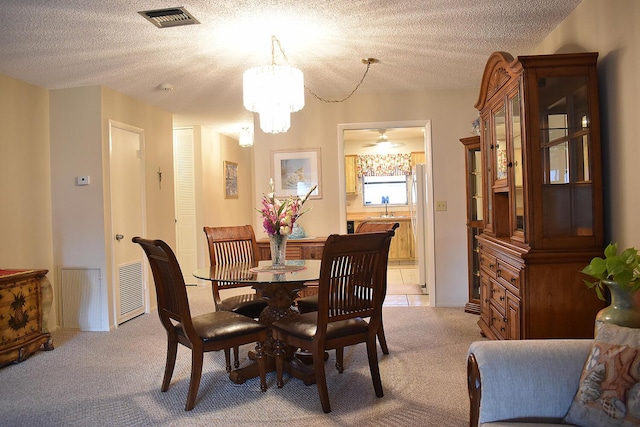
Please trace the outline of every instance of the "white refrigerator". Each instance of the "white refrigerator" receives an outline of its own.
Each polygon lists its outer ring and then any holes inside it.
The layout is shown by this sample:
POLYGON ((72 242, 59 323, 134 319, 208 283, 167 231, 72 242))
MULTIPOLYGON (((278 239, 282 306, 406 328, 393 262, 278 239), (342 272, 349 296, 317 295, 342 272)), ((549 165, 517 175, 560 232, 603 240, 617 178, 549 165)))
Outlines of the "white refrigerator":
POLYGON ((418 266, 418 274, 419 280, 423 293, 428 294, 430 289, 427 282, 428 274, 428 262, 427 253, 429 246, 427 238, 428 234, 428 202, 427 181, 426 166, 423 164, 418 164, 412 167, 411 184, 411 194, 409 198, 409 204, 416 251, 416 262, 418 266))

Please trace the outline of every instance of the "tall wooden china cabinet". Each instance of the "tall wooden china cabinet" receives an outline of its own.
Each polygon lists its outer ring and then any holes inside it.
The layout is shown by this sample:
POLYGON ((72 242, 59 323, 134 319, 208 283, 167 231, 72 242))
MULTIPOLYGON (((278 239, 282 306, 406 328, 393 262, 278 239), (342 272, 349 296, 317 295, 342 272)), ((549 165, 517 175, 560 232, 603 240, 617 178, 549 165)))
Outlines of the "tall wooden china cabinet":
POLYGON ((469 300, 465 306, 465 312, 476 314, 480 314, 480 274, 479 251, 477 236, 482 232, 483 224, 482 193, 482 180, 480 140, 480 136, 473 136, 460 139, 465 148, 466 193, 467 197, 467 232, 469 291, 469 300))
POLYGON ((475 106, 480 112, 482 166, 484 201, 484 228, 478 239, 480 270, 480 330, 491 339, 521 339, 567 337, 593 337, 595 315, 603 303, 584 285, 580 271, 595 256, 603 253, 603 230, 600 131, 596 65, 598 53, 563 54, 513 57, 507 53, 497 52, 490 56, 484 70, 479 98, 475 106))

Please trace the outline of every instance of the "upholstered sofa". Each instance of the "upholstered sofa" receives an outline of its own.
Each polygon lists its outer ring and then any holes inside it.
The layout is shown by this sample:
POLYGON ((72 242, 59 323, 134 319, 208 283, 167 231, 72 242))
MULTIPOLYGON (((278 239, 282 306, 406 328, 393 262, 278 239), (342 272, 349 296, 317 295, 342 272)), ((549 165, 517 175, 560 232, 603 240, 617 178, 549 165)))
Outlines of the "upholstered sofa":
POLYGON ((470 427, 525 427, 543 425, 568 426, 562 423, 562 419, 567 413, 577 392, 583 367, 592 347, 594 340, 584 339, 548 339, 542 340, 480 341, 472 343, 468 352, 468 363, 467 367, 470 404, 470 427))

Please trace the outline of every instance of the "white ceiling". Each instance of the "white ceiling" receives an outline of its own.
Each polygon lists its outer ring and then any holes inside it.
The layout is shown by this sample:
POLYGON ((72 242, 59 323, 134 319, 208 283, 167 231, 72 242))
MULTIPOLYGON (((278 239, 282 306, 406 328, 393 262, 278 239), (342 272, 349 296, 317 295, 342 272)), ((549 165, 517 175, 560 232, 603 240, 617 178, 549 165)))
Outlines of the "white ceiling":
MULTIPOLYGON (((201 124, 233 136, 243 124, 251 123, 252 115, 242 107, 242 73, 247 68, 271 63, 271 34, 278 37, 290 63, 304 72, 306 86, 324 98, 342 98, 351 92, 364 73, 363 58, 377 58, 359 92, 389 92, 479 87, 484 64, 493 51, 504 50, 515 56, 529 53, 579 4, 580 0, 221 0, 162 1, 98 0, 3 0, 0 4, 0 73, 49 89, 102 85, 173 113, 177 124, 201 124), (143 18, 138 11, 183 6, 202 23, 196 25, 159 29, 143 18), (162 91, 160 85, 169 83, 175 87, 173 91, 162 91)), ((307 95, 306 103, 319 101, 307 95)), ((276 63, 284 61, 276 54, 276 63)))

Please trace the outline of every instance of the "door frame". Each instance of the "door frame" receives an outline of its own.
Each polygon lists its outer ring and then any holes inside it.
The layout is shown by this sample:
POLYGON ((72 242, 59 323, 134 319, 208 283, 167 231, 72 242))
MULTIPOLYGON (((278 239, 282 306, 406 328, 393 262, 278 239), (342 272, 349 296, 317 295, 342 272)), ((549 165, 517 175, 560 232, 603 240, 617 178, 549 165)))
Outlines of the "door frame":
MULTIPOLYGON (((118 284, 115 281, 117 268, 115 258, 115 241, 113 237, 115 233, 113 219, 113 195, 112 193, 113 189, 110 183, 113 139, 112 129, 116 128, 138 134, 140 141, 140 148, 141 158, 139 174, 140 178, 141 192, 142 236, 147 236, 147 230, 146 197, 145 174, 145 134, 143 129, 110 119, 108 120, 109 144, 108 173, 109 181, 109 226, 110 230, 108 242, 108 248, 110 255, 110 264, 109 266, 113 283, 110 297, 113 303, 113 323, 115 328, 118 328, 119 292, 118 284)), ((146 257, 142 255, 142 275, 144 295, 144 313, 150 313, 150 302, 148 273, 149 267, 146 257)))
MULTIPOLYGON (((431 120, 412 120, 410 121, 394 121, 338 124, 337 128, 338 136, 338 180, 340 229, 342 234, 346 233, 346 186, 344 155, 344 130, 352 130, 383 129, 417 127, 424 128, 424 138, 425 168, 428 179, 427 184, 427 200, 434 201, 432 149, 431 120)), ((429 306, 437 306, 436 292, 435 251, 435 223, 433 202, 426 213, 427 217, 426 268, 429 299, 429 306)))

